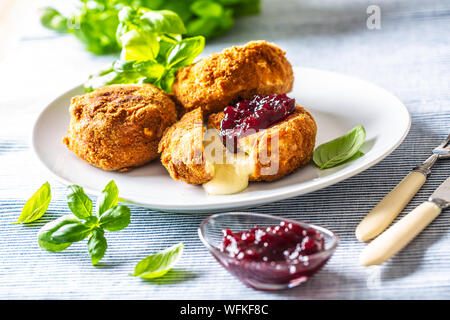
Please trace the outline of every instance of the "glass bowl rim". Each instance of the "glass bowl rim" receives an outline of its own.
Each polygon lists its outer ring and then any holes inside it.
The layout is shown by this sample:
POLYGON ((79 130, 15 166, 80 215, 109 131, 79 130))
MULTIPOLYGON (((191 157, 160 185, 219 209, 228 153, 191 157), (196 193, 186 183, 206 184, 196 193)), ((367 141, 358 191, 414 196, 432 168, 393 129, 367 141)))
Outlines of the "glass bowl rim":
MULTIPOLYGON (((207 222, 221 216, 231 215, 236 216, 253 216, 272 219, 280 221, 285 221, 299 225, 303 227, 310 227, 321 232, 322 233, 328 235, 332 240, 331 246, 327 249, 307 256, 309 260, 310 259, 321 259, 326 257, 330 255, 334 252, 338 245, 340 241, 339 236, 334 232, 326 228, 316 225, 293 219, 267 214, 248 212, 227 212, 221 213, 214 214, 204 219, 201 223, 198 229, 198 234, 200 239, 205 246, 211 252, 218 256, 228 259, 236 260, 225 253, 219 250, 208 242, 204 235, 204 228, 207 222)), ((279 265, 288 265, 290 264, 284 261, 280 261, 276 263, 279 265)), ((257 261, 252 262, 258 264, 267 264, 267 262, 257 261)))

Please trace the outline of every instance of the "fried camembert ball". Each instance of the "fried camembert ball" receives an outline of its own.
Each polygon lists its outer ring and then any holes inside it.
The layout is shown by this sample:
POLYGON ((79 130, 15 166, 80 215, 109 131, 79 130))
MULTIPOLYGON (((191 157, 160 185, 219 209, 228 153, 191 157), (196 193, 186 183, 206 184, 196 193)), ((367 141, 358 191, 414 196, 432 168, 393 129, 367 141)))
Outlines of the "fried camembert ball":
POLYGON ((171 177, 176 180, 181 180, 190 184, 201 184, 212 179, 212 175, 205 161, 204 154, 203 138, 206 129, 204 125, 203 115, 201 108, 198 108, 185 114, 180 120, 169 128, 165 133, 159 144, 159 151, 161 154, 161 162, 168 171, 171 177))
MULTIPOLYGON (((295 103, 295 101, 282 94, 281 97, 272 95, 268 98, 280 104, 285 103, 278 111, 278 116, 284 118, 264 128, 237 138, 237 150, 231 149, 226 144, 223 121, 227 111, 210 115, 206 135, 201 109, 198 108, 184 115, 182 119, 167 130, 160 143, 161 161, 168 171, 172 178, 191 184, 201 184, 209 194, 229 194, 239 192, 245 189, 250 181, 272 181, 277 180, 305 165, 309 162, 313 154, 317 129, 316 123, 310 113, 295 103), (282 109, 289 105, 289 110, 282 109)), ((266 118, 268 122, 277 115, 268 108, 260 119, 266 118)), ((257 125, 250 120, 251 115, 246 119, 257 128, 257 125)), ((229 134, 237 133, 234 127, 229 134)))
MULTIPOLYGON (((237 140, 238 148, 249 157, 248 161, 252 163, 253 168, 249 177, 249 181, 272 181, 277 180, 292 172, 308 163, 313 155, 317 130, 315 121, 309 112, 296 104, 295 111, 282 121, 266 129, 241 138, 237 140)), ((220 130, 220 123, 224 116, 224 112, 210 115, 208 123, 208 127, 220 130)))
POLYGON ((71 118, 67 136, 63 138, 63 143, 79 157, 92 165, 107 170, 113 170, 126 171, 133 167, 140 166, 158 157, 158 144, 163 134, 164 130, 177 121, 177 115, 174 103, 168 95, 154 86, 147 84, 121 84, 103 87, 92 92, 72 98, 70 109, 71 118))
POLYGON ((243 46, 236 46, 226 49, 218 54, 214 54, 191 65, 179 70, 172 88, 174 96, 187 112, 200 107, 206 115, 222 111, 224 107, 232 104, 241 99, 247 99, 256 94, 266 95, 291 92, 294 80, 292 66, 285 57, 285 52, 275 45, 262 41, 253 41, 243 46))

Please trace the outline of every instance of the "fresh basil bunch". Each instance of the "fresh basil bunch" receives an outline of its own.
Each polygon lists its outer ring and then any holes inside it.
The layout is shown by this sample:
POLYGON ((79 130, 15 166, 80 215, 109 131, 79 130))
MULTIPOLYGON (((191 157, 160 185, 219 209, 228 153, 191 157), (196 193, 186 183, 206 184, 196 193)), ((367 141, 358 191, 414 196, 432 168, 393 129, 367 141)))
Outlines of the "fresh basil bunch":
POLYGON ((187 28, 187 36, 195 36, 200 35, 210 39, 219 36, 230 29, 234 24, 234 18, 238 16, 252 15, 260 12, 260 0, 80 0, 78 12, 71 16, 66 17, 54 8, 46 8, 41 18, 41 23, 48 28, 61 33, 71 33, 85 45, 87 50, 96 54, 102 54, 120 51, 120 43, 115 36, 116 30, 119 24, 118 13, 123 7, 128 6, 138 9, 142 8, 153 10, 170 10, 179 15, 187 28))
POLYGON ((104 233, 105 230, 110 231, 118 231, 127 227, 130 222, 130 209, 126 206, 122 205, 118 205, 118 190, 114 181, 110 181, 107 185, 98 199, 95 214, 93 212, 93 205, 91 200, 84 192, 83 188, 76 185, 72 185, 68 187, 69 192, 67 196, 68 205, 73 214, 63 216, 43 226, 38 233, 38 242, 40 247, 45 250, 55 252, 61 251, 69 247, 72 243, 80 241, 89 237, 87 246, 93 266, 101 260, 105 253, 107 248, 107 242, 104 233))
POLYGON ((199 36, 182 39, 181 35, 186 32, 183 22, 174 12, 165 10, 159 11, 153 11, 145 9, 134 9, 130 7, 124 7, 119 14, 120 23, 117 29, 117 36, 120 40, 122 47, 120 58, 113 63, 111 67, 97 74, 91 76, 85 84, 86 92, 106 85, 120 83, 150 83, 167 92, 171 92, 171 87, 178 69, 190 64, 203 50, 205 42, 203 37, 199 36))
POLYGON ((67 17, 63 16, 59 11, 53 8, 46 8, 41 17, 41 24, 48 28, 61 33, 68 33, 72 34, 81 42, 85 45, 85 49, 95 54, 105 54, 119 51, 120 47, 115 35, 119 22, 117 12, 124 6, 115 2, 117 1, 95 0, 80 0, 80 4, 77 14, 67 17))

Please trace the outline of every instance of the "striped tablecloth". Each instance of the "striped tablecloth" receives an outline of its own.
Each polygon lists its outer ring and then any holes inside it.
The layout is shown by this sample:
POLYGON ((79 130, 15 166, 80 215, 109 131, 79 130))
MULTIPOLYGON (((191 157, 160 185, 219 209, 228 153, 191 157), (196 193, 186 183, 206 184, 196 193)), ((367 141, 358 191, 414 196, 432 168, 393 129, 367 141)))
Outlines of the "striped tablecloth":
MULTIPOLYGON (((58 254, 41 251, 36 240, 37 231, 43 224, 69 212, 65 199, 65 187, 50 178, 35 161, 29 147, 29 132, 35 118, 46 102, 66 89, 81 82, 91 73, 112 60, 114 56, 96 57, 88 53, 71 37, 57 35, 40 27, 36 10, 32 8, 23 20, 20 40, 0 65, 0 298, 49 299, 273 299, 297 298, 302 299, 431 299, 450 298, 450 211, 444 212, 404 250, 388 263, 378 267, 364 268, 357 264, 359 254, 364 245, 355 240, 354 229, 361 218, 416 165, 425 159, 433 148, 450 132, 450 2, 431 0, 377 1, 381 9, 381 30, 369 30, 366 26, 366 9, 372 2, 355 0, 335 1, 265 0, 262 15, 238 21, 233 31, 221 38, 208 43, 204 55, 254 39, 265 39, 276 43, 286 50, 293 65, 325 69, 354 75, 376 83, 397 95, 407 106, 412 116, 411 131, 402 145, 381 163, 350 179, 313 193, 251 209, 251 211, 275 214, 319 224, 337 232, 342 240, 340 246, 325 268, 303 285, 294 289, 271 293, 249 289, 227 273, 209 254, 197 238, 197 226, 208 214, 168 214, 132 206, 132 221, 124 231, 108 234, 108 252, 98 267, 91 267, 85 240, 58 254), (165 277, 154 281, 146 281, 128 276, 139 259, 181 241, 185 242, 185 252, 177 267, 165 277), (42 219, 29 225, 14 225, 24 203, 41 184, 47 180, 51 183, 53 198, 48 211, 42 219)), ((435 167, 428 181, 405 210, 410 210, 425 200, 450 173, 450 161, 441 161, 435 167)))

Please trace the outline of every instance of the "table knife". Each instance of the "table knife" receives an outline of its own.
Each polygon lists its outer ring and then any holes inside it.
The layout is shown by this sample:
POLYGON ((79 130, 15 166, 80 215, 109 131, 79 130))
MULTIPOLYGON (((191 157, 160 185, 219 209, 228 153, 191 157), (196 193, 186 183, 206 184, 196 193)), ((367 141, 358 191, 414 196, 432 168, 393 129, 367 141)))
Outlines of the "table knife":
POLYGON ((428 200, 420 205, 389 228, 365 247, 360 257, 360 263, 365 266, 381 264, 389 259, 405 247, 417 235, 440 214, 442 210, 450 206, 450 176, 434 192, 428 200))
POLYGON ((359 224, 356 229, 355 234, 358 240, 363 241, 367 241, 374 238, 386 229, 397 216, 404 208, 424 184, 433 166, 438 159, 446 159, 450 158, 450 150, 447 146, 450 142, 450 134, 438 147, 433 150, 433 155, 407 175, 390 193, 383 198, 359 224))

